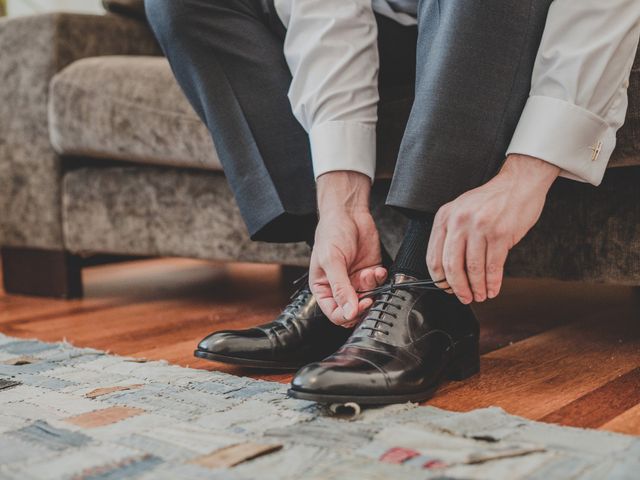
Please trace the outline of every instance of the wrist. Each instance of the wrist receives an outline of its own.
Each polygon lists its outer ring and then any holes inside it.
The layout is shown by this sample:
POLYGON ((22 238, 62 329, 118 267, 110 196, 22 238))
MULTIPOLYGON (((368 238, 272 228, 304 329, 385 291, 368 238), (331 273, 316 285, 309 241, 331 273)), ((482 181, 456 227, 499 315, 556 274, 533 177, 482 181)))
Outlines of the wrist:
POLYGON ((331 213, 339 214, 344 213, 369 212, 369 205, 371 185, 371 181, 368 176, 358 172, 352 171, 332 171, 321 175, 317 180, 317 198, 318 208, 320 215, 331 213))
POLYGON ((514 186, 524 191, 532 189, 546 193, 560 174, 560 168, 552 164, 538 158, 525 155, 515 154, 511 154, 507 158, 499 172, 498 177, 505 178, 514 184, 514 186))

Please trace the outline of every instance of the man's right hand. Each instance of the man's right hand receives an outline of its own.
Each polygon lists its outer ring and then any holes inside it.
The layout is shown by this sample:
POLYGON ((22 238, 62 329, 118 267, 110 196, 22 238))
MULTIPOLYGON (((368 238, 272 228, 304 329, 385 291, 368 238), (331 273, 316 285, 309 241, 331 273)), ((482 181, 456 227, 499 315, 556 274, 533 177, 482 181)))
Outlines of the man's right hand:
POLYGON ((366 290, 374 288, 384 282, 387 274, 386 269, 382 268, 379 236, 369 209, 370 178, 357 172, 340 171, 327 173, 319 177, 317 182, 318 196, 319 220, 311 260, 309 281, 310 287, 321 309, 332 322, 347 327, 353 326, 361 315, 371 306, 372 299, 359 299, 356 290, 366 290))

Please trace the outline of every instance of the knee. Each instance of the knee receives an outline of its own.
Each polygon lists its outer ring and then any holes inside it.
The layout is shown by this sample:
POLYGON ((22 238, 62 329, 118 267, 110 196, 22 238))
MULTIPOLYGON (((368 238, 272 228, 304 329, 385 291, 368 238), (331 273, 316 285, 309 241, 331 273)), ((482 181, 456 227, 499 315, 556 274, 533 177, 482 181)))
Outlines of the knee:
POLYGON ((184 30, 188 17, 188 9, 187 2, 172 0, 144 0, 145 9, 148 21, 158 40, 162 43, 184 30))

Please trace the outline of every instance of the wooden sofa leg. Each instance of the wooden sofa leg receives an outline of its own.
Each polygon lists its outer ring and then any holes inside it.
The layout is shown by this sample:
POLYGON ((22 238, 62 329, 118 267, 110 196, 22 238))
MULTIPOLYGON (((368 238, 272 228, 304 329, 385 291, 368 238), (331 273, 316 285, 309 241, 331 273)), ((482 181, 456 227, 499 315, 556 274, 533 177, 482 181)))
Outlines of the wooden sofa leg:
POLYGON ((4 289, 7 294, 17 294, 61 298, 79 298, 83 296, 80 258, 62 250, 48 250, 13 247, 1 247, 2 273, 4 289))

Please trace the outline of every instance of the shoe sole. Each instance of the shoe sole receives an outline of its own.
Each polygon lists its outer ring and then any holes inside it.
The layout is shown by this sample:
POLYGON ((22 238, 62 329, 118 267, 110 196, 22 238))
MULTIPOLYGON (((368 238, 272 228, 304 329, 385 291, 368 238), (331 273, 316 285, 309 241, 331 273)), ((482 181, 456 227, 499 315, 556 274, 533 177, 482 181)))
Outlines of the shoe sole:
POLYGON ((400 395, 370 396, 348 395, 327 394, 306 392, 292 389, 288 390, 287 395, 292 398, 311 401, 324 404, 338 404, 355 403, 359 405, 384 405, 411 402, 421 402, 429 399, 436 393, 437 385, 426 391, 416 393, 400 395))
POLYGON ((259 369, 277 370, 286 371, 297 371, 305 364, 289 364, 281 362, 266 361, 236 357, 232 357, 218 354, 211 353, 206 351, 196 349, 194 352, 195 357, 211 361, 228 364, 259 369))

